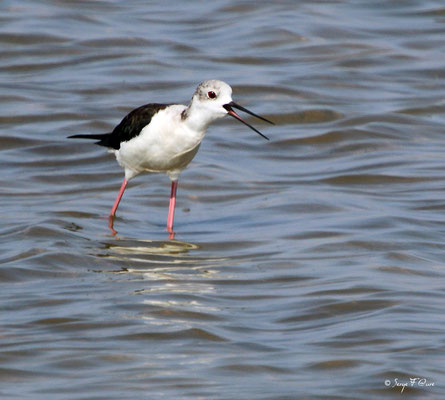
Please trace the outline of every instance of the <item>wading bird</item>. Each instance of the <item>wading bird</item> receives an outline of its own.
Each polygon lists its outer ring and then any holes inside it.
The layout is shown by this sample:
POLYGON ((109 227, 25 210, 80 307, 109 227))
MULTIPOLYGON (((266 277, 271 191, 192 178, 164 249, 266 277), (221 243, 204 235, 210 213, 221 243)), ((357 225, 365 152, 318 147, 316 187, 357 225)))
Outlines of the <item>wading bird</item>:
POLYGON ((210 123, 228 114, 240 121, 266 139, 268 138, 241 118, 233 109, 240 110, 269 123, 273 123, 237 104, 232 99, 232 88, 224 82, 216 80, 208 80, 199 84, 188 106, 179 104, 161 104, 153 103, 144 105, 131 111, 114 129, 111 133, 101 134, 73 135, 68 138, 92 139, 97 140, 96 144, 107 147, 114 153, 119 164, 125 171, 125 178, 110 213, 110 229, 115 233, 113 226, 116 211, 128 183, 133 178, 143 172, 166 172, 171 181, 171 192, 167 223, 167 231, 172 234, 178 179, 181 172, 191 161, 195 156, 204 137, 210 123))

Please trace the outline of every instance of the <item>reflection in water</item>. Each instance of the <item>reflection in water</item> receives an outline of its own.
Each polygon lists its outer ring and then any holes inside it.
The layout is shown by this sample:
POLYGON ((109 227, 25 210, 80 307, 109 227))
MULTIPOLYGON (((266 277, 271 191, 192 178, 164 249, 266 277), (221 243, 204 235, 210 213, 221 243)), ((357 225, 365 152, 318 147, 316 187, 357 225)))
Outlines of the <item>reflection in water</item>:
POLYGON ((207 268, 212 265, 218 264, 227 260, 224 258, 206 258, 192 257, 191 252, 201 249, 200 245, 176 240, 162 241, 146 239, 137 239, 119 238, 119 240, 105 244, 105 248, 106 252, 98 255, 98 256, 120 261, 124 261, 132 266, 125 265, 120 272, 134 272, 139 273, 156 272, 155 268, 161 265, 164 272, 178 266, 187 265, 188 270, 207 268))
POLYGON ((126 256, 150 256, 154 255, 169 256, 176 256, 179 254, 187 254, 191 250, 201 249, 199 245, 181 241, 174 240, 166 241, 162 241, 147 239, 137 239, 119 238, 118 241, 107 243, 106 247, 110 252, 108 256, 112 257, 117 255, 126 256))
POLYGON ((193 328, 194 324, 190 319, 190 315, 195 320, 214 320, 213 315, 219 312, 218 307, 212 307, 200 300, 203 293, 213 293, 215 289, 214 281, 219 274, 218 270, 212 267, 228 261, 224 259, 214 259, 193 257, 192 253, 200 249, 200 245, 176 240, 160 241, 145 239, 140 240, 124 238, 117 241, 106 244, 106 253, 102 253, 101 256, 117 261, 122 265, 121 269, 113 272, 122 275, 128 275, 131 280, 142 281, 144 287, 134 290, 133 294, 138 297, 131 299, 132 307, 143 306, 142 311, 138 311, 133 317, 151 326, 151 328, 163 326, 171 327, 176 331, 193 328))

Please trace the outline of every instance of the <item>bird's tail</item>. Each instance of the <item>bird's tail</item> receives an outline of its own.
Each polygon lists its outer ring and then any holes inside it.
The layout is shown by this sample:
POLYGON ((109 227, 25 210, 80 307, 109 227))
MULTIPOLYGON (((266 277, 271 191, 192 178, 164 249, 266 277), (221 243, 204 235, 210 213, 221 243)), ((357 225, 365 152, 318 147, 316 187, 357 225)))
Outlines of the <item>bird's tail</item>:
POLYGON ((109 147, 109 139, 110 135, 111 134, 107 133, 105 134, 81 134, 69 136, 67 137, 69 138, 97 140, 99 141, 94 143, 96 144, 104 146, 109 147))
POLYGON ((68 136, 68 138, 79 138, 86 139, 101 140, 108 136, 110 134, 80 134, 76 135, 68 136))

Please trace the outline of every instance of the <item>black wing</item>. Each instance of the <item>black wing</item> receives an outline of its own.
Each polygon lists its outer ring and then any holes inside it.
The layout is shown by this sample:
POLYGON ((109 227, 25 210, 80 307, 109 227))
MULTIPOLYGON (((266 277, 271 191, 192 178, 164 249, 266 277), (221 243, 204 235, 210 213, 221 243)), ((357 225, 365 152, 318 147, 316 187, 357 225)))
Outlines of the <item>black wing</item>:
POLYGON ((123 119, 115 128, 107 138, 103 138, 98 144, 116 149, 120 149, 120 143, 131 140, 133 138, 139 135, 144 127, 149 124, 153 116, 159 111, 169 106, 169 104, 161 104, 153 103, 144 105, 135 109, 128 114, 123 119))
POLYGON ((107 134, 85 135, 73 135, 68 138, 82 138, 99 140, 95 144, 119 150, 122 142, 128 141, 137 136, 138 136, 144 127, 149 124, 153 116, 159 111, 164 109, 171 104, 165 104, 151 103, 139 107, 133 110, 123 118, 123 120, 116 126, 112 132, 107 134))

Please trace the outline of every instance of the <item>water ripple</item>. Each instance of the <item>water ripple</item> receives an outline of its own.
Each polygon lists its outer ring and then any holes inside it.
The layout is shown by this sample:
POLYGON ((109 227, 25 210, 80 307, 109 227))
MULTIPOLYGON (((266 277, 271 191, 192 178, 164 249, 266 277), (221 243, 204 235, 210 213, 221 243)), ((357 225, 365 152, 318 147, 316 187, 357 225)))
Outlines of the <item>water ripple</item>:
POLYGON ((175 4, 105 1, 42 0, 6 3, 0 16, 0 41, 2 48, 0 103, 0 165, 2 169, 0 248, 1 317, 0 398, 59 398, 153 398, 358 399, 408 397, 431 399, 443 398, 443 329, 444 179, 445 111, 443 6, 439 1, 315 2, 207 2, 175 4), (115 220, 116 235, 108 229, 108 213, 124 176, 113 155, 90 143, 65 139, 72 134, 109 132, 132 108, 151 102, 188 102, 198 82, 211 78, 223 79, 233 86, 234 100, 275 122, 275 127, 247 118, 272 139, 266 142, 230 118, 212 124, 195 160, 181 176, 177 200, 175 240, 170 240, 165 228, 170 186, 166 175, 142 175, 130 183, 115 220), (435 385, 400 388, 393 384, 418 377, 435 385))

